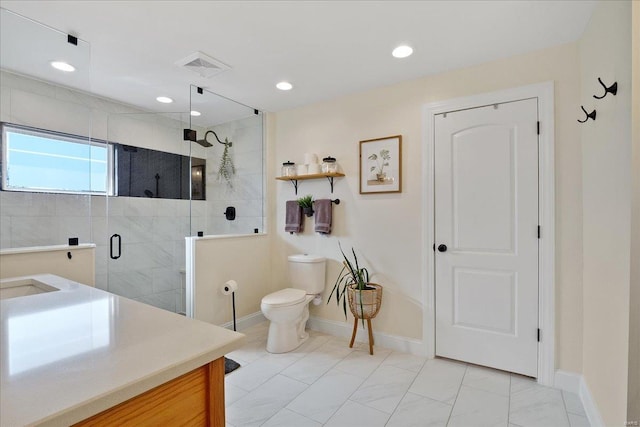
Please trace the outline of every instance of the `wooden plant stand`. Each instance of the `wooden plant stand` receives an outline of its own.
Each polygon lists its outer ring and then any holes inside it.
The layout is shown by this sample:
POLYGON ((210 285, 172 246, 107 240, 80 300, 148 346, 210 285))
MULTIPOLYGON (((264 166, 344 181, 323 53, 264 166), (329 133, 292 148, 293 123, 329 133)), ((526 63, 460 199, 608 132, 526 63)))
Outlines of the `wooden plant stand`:
POLYGON ((378 313, 381 305, 382 295, 382 286, 376 284, 370 283, 366 285, 374 289, 359 291, 351 287, 348 288, 349 307, 354 317, 354 323, 352 335, 349 347, 352 348, 357 334, 357 325, 359 320, 364 319, 367 321, 367 325, 369 342, 369 349, 370 355, 373 355, 374 340, 371 321, 378 313), (362 297, 358 296, 361 291, 362 297))

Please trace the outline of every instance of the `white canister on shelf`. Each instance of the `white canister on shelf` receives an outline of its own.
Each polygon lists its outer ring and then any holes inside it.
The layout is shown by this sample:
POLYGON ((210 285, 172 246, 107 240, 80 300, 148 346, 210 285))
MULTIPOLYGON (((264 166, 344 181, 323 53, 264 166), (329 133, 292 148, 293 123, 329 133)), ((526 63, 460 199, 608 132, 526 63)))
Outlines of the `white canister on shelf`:
POLYGON ((308 169, 306 164, 304 165, 297 165, 297 175, 305 175, 308 173, 308 169))
POLYGON ((314 164, 318 164, 318 156, 314 153, 305 153, 304 158, 304 164, 309 165, 314 164))
POLYGON ((307 173, 310 174, 320 174, 321 172, 321 165, 317 163, 313 164, 309 164, 307 173))

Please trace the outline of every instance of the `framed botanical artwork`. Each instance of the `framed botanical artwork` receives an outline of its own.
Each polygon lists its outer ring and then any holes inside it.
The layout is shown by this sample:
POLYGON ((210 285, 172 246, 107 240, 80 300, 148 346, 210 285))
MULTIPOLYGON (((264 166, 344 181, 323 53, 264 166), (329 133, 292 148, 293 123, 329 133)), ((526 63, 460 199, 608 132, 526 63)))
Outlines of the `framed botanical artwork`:
POLYGON ((394 193, 401 192, 401 177, 402 173, 401 162, 401 151, 402 135, 397 135, 388 137, 360 141, 360 194, 383 193, 394 193))

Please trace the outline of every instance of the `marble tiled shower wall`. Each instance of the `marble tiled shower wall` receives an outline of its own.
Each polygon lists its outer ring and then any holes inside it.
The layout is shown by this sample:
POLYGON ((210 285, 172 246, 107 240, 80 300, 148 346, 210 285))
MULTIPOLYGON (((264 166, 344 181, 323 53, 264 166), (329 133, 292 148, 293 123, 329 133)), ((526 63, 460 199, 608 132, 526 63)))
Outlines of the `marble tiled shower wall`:
POLYGON ((206 175, 207 203, 200 205, 194 204, 193 217, 194 230, 202 230, 208 235, 241 234, 253 233, 254 229, 258 229, 260 233, 264 232, 263 211, 263 115, 255 115, 250 117, 220 125, 213 128, 222 140, 226 138, 234 143, 229 151, 236 169, 236 174, 231 181, 231 185, 218 179, 218 172, 220 161, 224 148, 221 144, 217 144, 207 149, 207 168, 206 175), (236 208, 237 218, 233 221, 226 220, 223 213, 228 205, 236 208))
POLYGON ((68 237, 79 237, 82 243, 92 242, 91 217, 91 196, 20 192, 0 191, 0 249, 11 248, 66 244, 68 237))
POLYGON ((9 248, 66 244, 69 237, 78 237, 81 243, 91 242, 96 244, 96 286, 114 293, 172 311, 184 312, 184 299, 183 276, 185 257, 185 236, 190 235, 190 200, 179 200, 118 197, 91 196, 0 191, 0 228, 1 248, 9 248), (122 236, 122 256, 116 260, 109 259, 109 238, 114 232, 122 236), (110 278, 107 284, 107 272, 110 278))

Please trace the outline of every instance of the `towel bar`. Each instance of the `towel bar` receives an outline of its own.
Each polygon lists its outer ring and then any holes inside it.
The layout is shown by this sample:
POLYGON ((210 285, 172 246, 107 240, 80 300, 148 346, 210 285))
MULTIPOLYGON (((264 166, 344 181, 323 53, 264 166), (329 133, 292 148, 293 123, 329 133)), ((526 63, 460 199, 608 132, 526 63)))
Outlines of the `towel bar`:
MULTIPOLYGON (((331 200, 331 202, 337 205, 341 204, 340 203, 340 199, 334 199, 336 200, 331 200)), ((311 202, 314 203, 315 203, 315 201, 311 202)))

